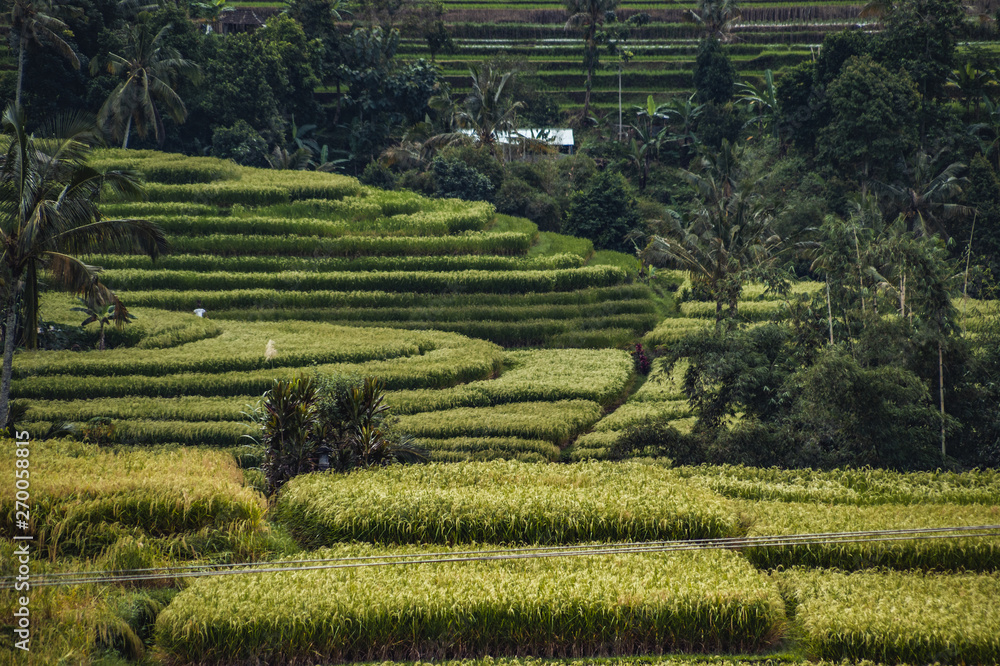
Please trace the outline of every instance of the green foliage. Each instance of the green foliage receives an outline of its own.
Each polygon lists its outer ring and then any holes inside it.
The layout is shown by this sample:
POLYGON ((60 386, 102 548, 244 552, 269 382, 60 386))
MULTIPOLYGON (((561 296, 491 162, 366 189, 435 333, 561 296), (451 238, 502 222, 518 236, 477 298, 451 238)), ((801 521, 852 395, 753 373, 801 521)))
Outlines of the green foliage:
POLYGON ((608 170, 601 172, 589 182, 585 189, 575 194, 569 209, 564 229, 570 234, 584 237, 593 241, 596 248, 628 252, 632 249, 631 244, 624 236, 640 225, 634 197, 627 182, 621 174, 608 170))
MULTIPOLYGON (((288 375, 287 369, 276 364, 274 368, 213 373, 181 372, 155 376, 125 374, 107 377, 98 384, 89 376, 54 375, 25 378, 15 382, 19 397, 51 399, 74 399, 83 392, 92 397, 126 397, 130 396, 169 397, 189 395, 214 396, 238 396, 260 394, 269 388, 273 380, 288 375)), ((421 339, 431 343, 424 348, 425 353, 413 357, 352 363, 339 363, 315 366, 320 373, 353 376, 376 375, 385 380, 389 388, 394 390, 453 386, 458 383, 488 377, 498 372, 502 363, 502 354, 499 348, 488 342, 464 338, 450 333, 408 331, 395 334, 405 339, 421 339)), ((266 346, 260 348, 261 365, 269 365, 264 357, 266 346)), ((357 337, 353 329, 347 329, 352 339, 357 337)), ((103 355, 111 357, 114 351, 103 355)))
POLYGON ((457 198, 470 201, 493 201, 494 187, 487 177, 468 165, 463 161, 456 159, 447 159, 440 157, 435 157, 432 166, 437 187, 436 196, 444 198, 457 198))
POLYGON ((561 453, 559 448, 550 442, 542 440, 526 439, 514 437, 459 437, 455 438, 433 439, 422 438, 419 445, 428 452, 428 459, 433 462, 477 462, 499 460, 512 460, 535 463, 559 461, 561 453))
POLYGON ((837 77, 826 87, 832 111, 832 122, 819 133, 818 147, 821 157, 838 167, 842 173, 852 178, 875 179, 888 183, 896 174, 896 164, 916 146, 916 113, 918 98, 912 79, 905 71, 895 73, 868 57, 848 59, 837 77))
POLYGON ((249 167, 267 167, 268 148, 267 143, 260 134, 249 125, 246 120, 239 117, 231 127, 217 127, 212 134, 212 154, 219 158, 230 159, 238 164, 249 167))
POLYGON ((390 170, 377 161, 371 161, 364 169, 358 179, 362 184, 386 190, 391 190, 395 189, 396 181, 395 177, 390 170))
MULTIPOLYGON (((600 558, 536 559, 505 562, 477 562, 441 569, 432 576, 414 576, 407 567, 378 567, 304 572, 275 577, 235 576, 203 580, 181 592, 157 619, 157 646, 176 661, 210 661, 257 658, 286 662, 307 656, 324 660, 367 660, 420 653, 452 657, 480 654, 503 655, 526 651, 563 655, 606 649, 624 653, 700 648, 734 651, 759 650, 771 644, 779 632, 783 606, 775 588, 734 553, 644 554, 600 558), (272 640, 275 630, 282 632, 282 641, 272 640)), ((314 557, 375 557, 392 554, 422 555, 427 550, 413 547, 386 549, 358 545, 318 551, 314 557)))
POLYGON ((735 88, 736 72, 717 39, 711 37, 701 41, 699 45, 694 70, 694 82, 699 102, 703 104, 710 102, 718 104, 724 104, 730 101, 733 96, 735 88))
POLYGON ((400 415, 461 407, 483 407, 502 404, 548 400, 585 399, 607 405, 620 398, 629 386, 632 379, 631 361, 626 352, 619 350, 585 350, 574 349, 507 352, 504 357, 505 369, 499 378, 470 383, 444 390, 421 390, 396 393, 391 397, 400 415))
POLYGON ((401 416, 399 422, 400 428, 416 437, 446 438, 458 436, 507 436, 546 440, 558 445, 563 445, 597 421, 601 414, 601 407, 596 403, 585 400, 562 400, 553 402, 528 402, 478 408, 459 408, 401 416))
POLYGON ((333 238, 246 236, 219 234, 197 237, 174 236, 169 239, 172 247, 179 253, 212 254, 227 256, 258 255, 278 255, 313 256, 318 252, 325 256, 420 256, 454 254, 485 254, 524 255, 531 245, 530 237, 520 232, 479 232, 455 236, 413 237, 373 237, 351 236, 333 238))
POLYGON ((584 265, 584 258, 577 254, 559 253, 528 257, 489 255, 384 256, 350 258, 344 257, 312 258, 252 256, 174 255, 158 259, 155 264, 145 257, 131 255, 90 255, 87 260, 101 266, 106 270, 121 269, 152 269, 214 272, 275 273, 285 271, 369 271, 377 269, 387 271, 422 271, 445 272, 461 270, 544 270, 578 268, 584 265))
POLYGON ((991 663, 1000 648, 1000 617, 994 600, 1000 588, 1000 577, 993 575, 958 574, 945 576, 914 573, 843 573, 800 570, 783 573, 780 580, 781 587, 796 609, 796 625, 804 634, 807 653, 813 658, 860 660, 871 659, 893 663, 991 663))
POLYGON ((333 545, 341 541, 368 541, 378 543, 507 543, 568 544, 593 541, 637 541, 685 538, 715 538, 737 534, 738 523, 729 503, 696 485, 669 482, 676 474, 659 466, 634 463, 589 463, 573 466, 553 466, 507 461, 389 468, 345 476, 306 476, 291 483, 275 505, 276 518, 284 522, 307 547, 333 545))
POLYGON ((706 481, 713 491, 730 498, 757 501, 774 501, 861 506, 879 506, 887 504, 910 506, 940 504, 967 505, 971 504, 992 505, 1000 493, 1000 473, 994 470, 975 470, 961 473, 940 471, 903 473, 876 469, 840 469, 825 471, 805 469, 793 470, 731 466, 726 465, 714 467, 705 466, 683 470, 683 474, 706 481))
MULTIPOLYGON (((243 486, 241 473, 228 453, 193 449, 109 452, 95 446, 58 440, 42 448, 33 448, 31 455, 31 499, 30 526, 38 551, 52 558, 67 553, 92 554, 115 542, 123 535, 162 537, 196 532, 206 526, 234 526, 241 523, 258 532, 266 529, 262 522, 265 506, 262 496, 243 486)), ((14 534, 15 499, 13 474, 8 476, 0 504, 1 528, 5 534, 14 534)), ((15 447, 5 441, 0 457, 13 469, 15 447)))
POLYGON ((310 290, 433 293, 441 293, 456 289, 469 293, 513 294, 536 291, 570 291, 594 287, 609 287, 620 283, 626 278, 623 270, 612 265, 542 271, 495 271, 465 270, 446 273, 425 271, 385 272, 329 272, 245 273, 141 270, 131 269, 108 271, 105 279, 113 288, 136 290, 159 288, 179 291, 201 289, 217 291, 238 290, 254 287, 262 289, 311 291, 310 290))

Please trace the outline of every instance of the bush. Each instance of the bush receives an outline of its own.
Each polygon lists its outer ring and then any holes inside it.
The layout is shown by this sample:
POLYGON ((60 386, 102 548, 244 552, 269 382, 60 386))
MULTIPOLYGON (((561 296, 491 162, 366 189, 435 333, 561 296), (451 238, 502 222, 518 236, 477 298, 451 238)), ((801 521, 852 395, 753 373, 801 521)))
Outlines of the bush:
POLYGON ((724 104, 732 98, 735 86, 736 76, 735 69, 724 52, 718 40, 711 37, 700 42, 694 70, 694 85, 697 91, 698 101, 704 103, 713 102, 717 104, 724 104))
POLYGON ((668 458, 676 465, 697 465, 705 462, 706 456, 702 440, 696 434, 684 434, 668 423, 658 422, 631 427, 612 445, 608 458, 613 459, 620 459, 637 456, 648 456, 668 458))
POLYGON ((360 382, 339 377, 331 377, 321 380, 307 375, 288 381, 278 379, 264 397, 262 407, 254 416, 261 435, 261 444, 267 449, 262 467, 270 494, 276 492, 295 476, 315 470, 345 471, 400 462, 414 462, 426 459, 425 453, 412 445, 410 439, 394 431, 385 399, 385 384, 376 378, 368 376, 360 382))
POLYGON ((249 125, 245 120, 239 119, 230 127, 217 129, 213 132, 212 141, 212 154, 223 159, 230 159, 244 166, 257 167, 267 167, 268 148, 267 144, 260 134, 249 125))
POLYGON ((359 179, 362 184, 386 190, 391 190, 395 189, 396 181, 395 177, 390 170, 378 162, 373 160, 364 169, 359 179))
POLYGON ((604 170, 592 179, 585 190, 578 192, 572 199, 564 229, 569 234, 591 239, 597 249, 610 249, 628 253, 633 249, 624 237, 640 224, 634 197, 626 180, 620 173, 604 170))
POLYGON ((495 188, 487 177, 458 159, 444 159, 439 156, 433 160, 432 167, 436 182, 436 196, 443 198, 458 198, 470 201, 492 201, 495 188))

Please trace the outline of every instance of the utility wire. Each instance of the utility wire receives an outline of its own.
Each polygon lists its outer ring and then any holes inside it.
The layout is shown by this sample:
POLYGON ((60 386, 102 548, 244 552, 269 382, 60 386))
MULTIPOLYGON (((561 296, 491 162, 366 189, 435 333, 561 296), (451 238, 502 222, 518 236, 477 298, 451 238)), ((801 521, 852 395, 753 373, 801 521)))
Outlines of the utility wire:
MULTIPOLYGON (((502 553, 507 554, 558 551, 572 551, 600 546, 626 548, 678 545, 685 546, 708 544, 732 547, 748 547, 762 541, 771 542, 786 541, 792 543, 803 540, 827 539, 832 540, 871 536, 875 537, 902 534, 948 533, 958 531, 981 531, 1000 530, 1000 525, 934 528, 910 528, 891 530, 815 533, 749 537, 733 537, 665 540, 641 542, 623 542, 603 544, 579 544, 555 546, 536 546, 487 550, 447 551, 439 553, 417 553, 290 560, 282 560, 282 564, 320 563, 335 561, 350 562, 355 561, 409 559, 439 555, 458 556, 464 555, 477 556, 502 553)), ((163 572, 262 566, 275 564, 271 561, 257 562, 222 563, 108 571, 69 572, 40 574, 39 578, 67 576, 83 577, 93 575, 99 576, 133 574, 149 572, 163 572)), ((0 577, 0 585, 13 580, 13 576, 0 577)))
MULTIPOLYGON (((908 540, 1000 536, 1000 525, 975 526, 826 533, 709 539, 596 544, 467 551, 454 551, 308 559, 271 562, 195 565, 113 571, 69 572, 36 575, 30 578, 30 584, 37 587, 164 580, 198 577, 390 566, 404 564, 457 563, 547 558, 721 549, 886 542, 908 540)), ((15 576, 0 577, 0 590, 14 589, 15 576)))

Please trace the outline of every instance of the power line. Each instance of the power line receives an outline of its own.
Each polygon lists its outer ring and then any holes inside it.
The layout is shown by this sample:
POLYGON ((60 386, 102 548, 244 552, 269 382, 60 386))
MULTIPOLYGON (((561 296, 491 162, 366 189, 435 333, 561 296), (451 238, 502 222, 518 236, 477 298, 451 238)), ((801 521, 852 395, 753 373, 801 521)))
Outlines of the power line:
MULTIPOLYGON (((30 577, 30 585, 38 587, 66 585, 101 584, 234 575, 426 564, 457 563, 549 558, 723 549, 770 548, 803 545, 821 545, 902 541, 906 540, 1000 536, 1000 525, 973 526, 823 533, 706 539, 531 547, 472 551, 449 551, 291 560, 274 562, 254 562, 198 565, 110 571, 70 572, 42 574, 30 577)), ((14 589, 15 576, 0 577, 0 590, 14 589)))

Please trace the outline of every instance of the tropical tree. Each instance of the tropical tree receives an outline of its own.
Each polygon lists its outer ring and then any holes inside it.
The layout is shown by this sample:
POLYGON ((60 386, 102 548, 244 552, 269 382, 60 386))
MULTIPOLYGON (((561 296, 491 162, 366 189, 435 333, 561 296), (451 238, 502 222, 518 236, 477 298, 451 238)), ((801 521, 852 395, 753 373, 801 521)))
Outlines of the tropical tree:
MULTIPOLYGON (((163 106, 176 123, 183 123, 187 116, 187 109, 175 89, 179 78, 183 76, 193 81, 199 80, 201 73, 198 65, 181 57, 177 50, 163 43, 171 26, 164 26, 153 36, 144 23, 128 27, 126 52, 122 55, 109 53, 106 66, 108 73, 125 78, 111 93, 98 114, 98 121, 102 127, 109 127, 112 138, 122 141, 122 147, 127 148, 133 124, 139 137, 144 137, 151 127, 158 142, 162 144, 164 128, 158 104, 163 106)), ((90 64, 93 74, 100 69, 100 61, 96 59, 90 64)))
POLYGON ((994 80, 994 76, 990 72, 979 69, 971 62, 967 62, 961 67, 952 71, 952 75, 947 78, 946 88, 954 89, 958 91, 967 113, 971 106, 975 102, 977 117, 979 112, 979 101, 994 80))
POLYGON ((500 72, 485 62, 482 67, 470 66, 472 88, 463 108, 459 109, 456 119, 459 126, 465 129, 472 130, 477 144, 486 147, 495 153, 498 136, 502 135, 513 136, 517 129, 517 112, 524 107, 523 102, 513 100, 505 90, 508 83, 515 75, 514 71, 500 72))
POLYGON ((779 104, 772 70, 768 69, 764 75, 764 85, 759 89, 750 83, 737 83, 737 104, 745 106, 751 115, 744 128, 755 125, 761 134, 770 132, 776 138, 780 140, 779 131, 779 104))
POLYGON ((96 321, 100 326, 98 349, 102 351, 105 350, 105 328, 108 324, 112 324, 117 328, 121 328, 126 324, 137 319, 125 307, 113 292, 102 293, 98 291, 88 294, 88 298, 78 298, 80 305, 69 310, 83 313, 87 316, 80 325, 84 327, 96 321), (110 303, 106 300, 110 296, 110 303))
POLYGON ((91 253, 141 252, 155 258, 167 250, 166 237, 156 225, 144 220, 110 220, 102 218, 98 206, 102 193, 108 191, 120 197, 134 197, 140 190, 137 174, 117 171, 101 172, 85 164, 97 132, 93 125, 71 117, 50 126, 45 134, 54 138, 38 138, 26 132, 24 114, 12 104, 3 113, 0 148, 0 261, 6 282, 6 318, 2 378, 0 382, 0 423, 5 423, 8 409, 19 302, 23 304, 25 344, 29 349, 37 346, 38 294, 39 273, 46 271, 54 285, 75 293, 97 295, 110 302, 112 298, 97 278, 100 268, 88 265, 72 255, 91 253))
POLYGON ((55 16, 56 3, 51 0, 13 0, 10 17, 12 30, 18 37, 18 71, 15 98, 15 105, 20 108, 23 85, 23 79, 27 57, 27 50, 30 40, 40 45, 48 45, 64 58, 70 62, 75 69, 79 69, 80 61, 73 48, 63 37, 70 31, 67 24, 55 16))
POLYGON ((971 208, 954 202, 962 195, 962 185, 966 180, 957 176, 966 166, 959 162, 951 163, 938 173, 934 173, 934 158, 921 151, 914 158, 908 166, 909 183, 894 185, 876 182, 875 187, 884 200, 890 212, 897 212, 905 218, 909 227, 916 233, 929 236, 937 232, 945 237, 949 236, 944 225, 945 221, 974 213, 971 208))
POLYGON ((688 20, 701 26, 705 37, 718 39, 722 41, 728 41, 732 25, 741 18, 741 11, 736 0, 699 0, 697 9, 687 10, 684 15, 688 20))
POLYGON ((686 220, 680 215, 674 215, 668 221, 667 234, 653 236, 641 254, 644 260, 651 265, 669 265, 689 271, 695 282, 705 286, 716 302, 716 321, 718 326, 727 314, 734 319, 738 314, 738 299, 744 283, 752 277, 768 278, 785 242, 772 229, 773 212, 753 187, 753 183, 743 178, 742 149, 723 141, 722 147, 717 154, 705 153, 696 166, 696 170, 680 170, 680 174, 694 191, 694 203, 686 220))
POLYGON ((584 67, 587 73, 584 104, 582 116, 585 121, 588 116, 594 72, 599 62, 599 42, 597 38, 599 28, 604 25, 610 12, 612 15, 620 0, 564 0, 570 16, 565 25, 565 29, 575 26, 582 28, 584 36, 584 67))
POLYGON ((982 105, 986 112, 985 122, 974 124, 970 129, 978 138, 981 150, 985 156, 996 155, 996 168, 1000 170, 1000 102, 995 103, 986 95, 982 96, 982 105))
MULTIPOLYGON (((426 138, 417 153, 448 145, 470 144, 485 148, 498 158, 504 154, 498 147, 501 136, 507 144, 526 143, 541 143, 519 135, 517 112, 524 107, 523 102, 513 99, 508 86, 516 75, 516 71, 502 71, 485 62, 480 66, 470 66, 471 91, 462 104, 453 103, 447 92, 430 99, 429 104, 438 114, 448 131, 426 138)), ((413 143, 419 135, 426 134, 429 125, 418 123, 409 134, 409 142, 413 143)))
POLYGON ((703 111, 705 105, 696 103, 696 92, 689 97, 683 100, 675 98, 658 107, 658 114, 662 115, 668 123, 668 134, 664 139, 675 143, 683 159, 685 153, 693 154, 701 142, 695 132, 698 119, 703 111))

